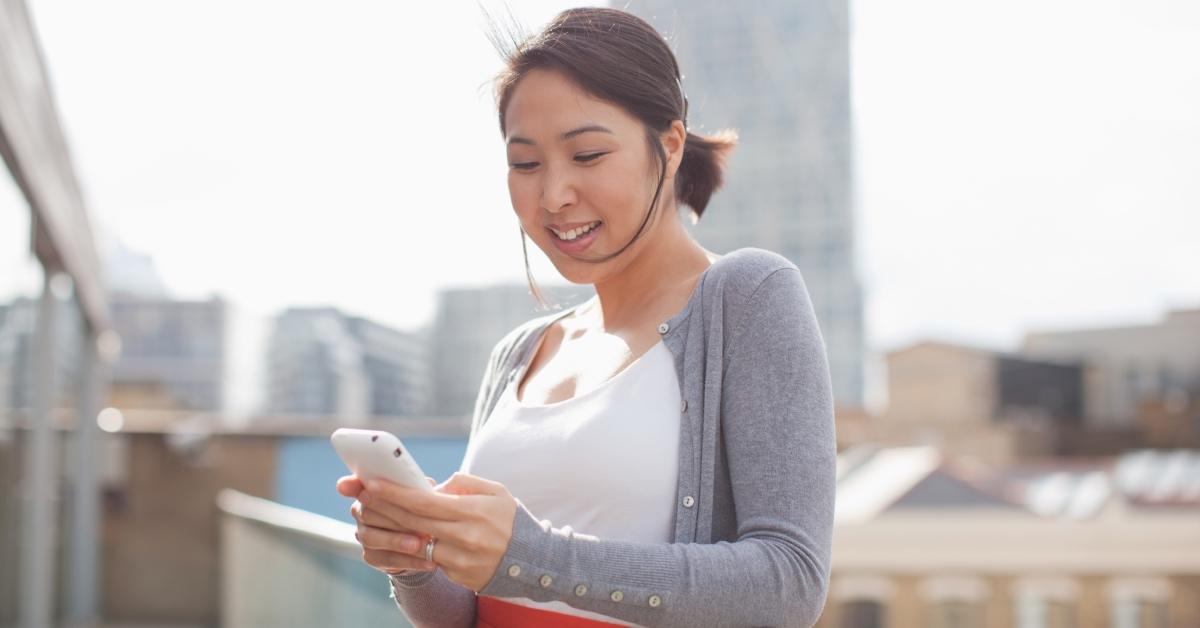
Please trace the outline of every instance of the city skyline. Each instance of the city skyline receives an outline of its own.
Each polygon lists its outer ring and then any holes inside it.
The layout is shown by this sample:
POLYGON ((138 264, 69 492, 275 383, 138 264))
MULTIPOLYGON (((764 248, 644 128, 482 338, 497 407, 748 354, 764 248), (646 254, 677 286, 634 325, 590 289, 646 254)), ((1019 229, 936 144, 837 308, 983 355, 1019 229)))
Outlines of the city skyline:
MULTIPOLYGON (((360 14, 255 4, 229 19, 233 5, 32 4, 67 137, 102 241, 115 235, 153 258, 179 299, 219 294, 252 315, 266 315, 289 306, 332 305, 402 329, 430 321, 438 288, 523 281, 520 244, 504 186, 505 166, 486 81, 499 66, 475 7, 429 7, 422 20, 384 5, 360 14), (415 63, 413 54, 440 44, 447 54, 436 64, 415 63), (462 173, 481 173, 471 186, 460 186, 462 173)), ((1181 2, 1121 7, 1068 4, 987 7, 928 1, 901 7, 875 1, 852 3, 852 88, 858 159, 858 208, 869 349, 876 352, 931 337, 995 347, 1012 347, 1024 331, 1148 322, 1200 300, 1200 253, 1188 240, 1200 227, 1197 213, 1200 124, 1190 112, 1200 107, 1200 71, 1185 61, 1200 55, 1200 11, 1181 2)), ((21 268, 27 225, 20 211, 0 214, 0 233, 9 233, 1 269, 21 268)), ((517 17, 533 28, 569 3, 513 3, 517 17)), ((551 284, 560 278, 533 246, 529 257, 538 281, 551 284)), ((31 294, 36 275, 11 283, 7 274, 0 295, 31 294)), ((10 181, 0 186, 0 200, 19 199, 10 181)))
POLYGON ((867 357, 863 318, 863 292, 858 257, 858 231, 855 224, 854 151, 850 96, 849 0, 759 3, 753 13, 723 0, 628 0, 627 8, 669 36, 680 67, 687 68, 685 92, 698 95, 688 108, 688 126, 708 130, 737 126, 738 144, 726 167, 722 189, 713 197, 697 225, 684 224, 706 249, 727 252, 743 247, 759 247, 777 252, 799 268, 821 332, 836 405, 864 406, 867 357))

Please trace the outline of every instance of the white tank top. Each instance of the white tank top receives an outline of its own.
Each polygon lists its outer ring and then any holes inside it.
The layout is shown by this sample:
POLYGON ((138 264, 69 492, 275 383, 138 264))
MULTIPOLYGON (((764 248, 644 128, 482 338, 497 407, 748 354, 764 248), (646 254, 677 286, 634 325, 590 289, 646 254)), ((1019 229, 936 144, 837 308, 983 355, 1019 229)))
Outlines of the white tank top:
MULTIPOLYGON (((500 482, 539 519, 548 519, 554 527, 603 538, 668 544, 673 538, 680 430, 681 398, 673 356, 660 339, 650 350, 598 387, 557 403, 540 404, 517 400, 516 389, 529 365, 512 378, 485 423, 469 442, 461 471, 500 482)), ((637 625, 569 606, 561 601, 536 602, 527 598, 505 598, 508 602, 625 625, 637 625)))

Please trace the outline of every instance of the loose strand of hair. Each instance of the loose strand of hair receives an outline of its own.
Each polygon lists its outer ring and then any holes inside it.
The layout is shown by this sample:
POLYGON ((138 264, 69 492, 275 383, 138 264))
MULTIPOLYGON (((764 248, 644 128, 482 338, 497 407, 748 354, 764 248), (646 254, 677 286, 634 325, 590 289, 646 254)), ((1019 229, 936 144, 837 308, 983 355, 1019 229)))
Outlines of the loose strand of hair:
POLYGON ((545 311, 551 309, 540 288, 537 284, 533 277, 529 263, 526 240, 527 236, 523 228, 518 225, 521 236, 522 249, 527 282, 531 293, 537 303, 536 311, 545 311))
POLYGON ((647 131, 649 143, 655 149, 655 153, 660 166, 659 177, 655 192, 648 209, 643 218, 638 230, 630 240, 617 251, 594 259, 588 259, 582 260, 592 263, 600 263, 614 258, 622 253, 642 237, 651 218, 659 208, 659 201, 665 180, 666 162, 665 154, 661 146, 655 140, 654 133, 647 131))

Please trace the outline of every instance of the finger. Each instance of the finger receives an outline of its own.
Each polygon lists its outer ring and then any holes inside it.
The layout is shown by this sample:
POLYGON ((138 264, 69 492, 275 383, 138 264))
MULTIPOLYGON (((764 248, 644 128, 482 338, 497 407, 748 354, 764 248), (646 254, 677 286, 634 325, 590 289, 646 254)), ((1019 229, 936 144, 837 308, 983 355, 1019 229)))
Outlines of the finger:
POLYGON ((350 514, 356 521, 360 523, 402 532, 409 532, 412 531, 401 527, 399 523, 376 510, 367 507, 358 501, 354 501, 350 508, 350 514))
POLYGON ((442 539, 457 539, 462 532, 473 526, 471 522, 478 518, 476 514, 469 515, 458 521, 449 521, 438 519, 430 519, 411 512, 402 507, 375 499, 368 505, 360 505, 356 518, 361 519, 361 513, 374 511, 391 522, 380 527, 391 528, 401 531, 410 532, 420 535, 432 536, 442 539))
POLYGON ((355 536, 362 546, 371 549, 383 550, 423 558, 426 545, 431 538, 427 535, 404 532, 397 532, 387 529, 359 524, 355 536))
POLYGON ((417 534, 418 532, 409 528, 404 527, 399 523, 374 509, 365 506, 356 500, 351 506, 350 512, 353 518, 359 523, 381 528, 388 529, 398 532, 403 532, 417 534))
POLYGON ((424 540, 416 535, 408 533, 399 533, 391 530, 360 524, 356 537, 364 548, 383 550, 415 556, 423 556, 424 540))
POLYGON ((363 490, 363 486, 360 480, 355 475, 341 477, 337 480, 336 487, 337 491, 341 494, 348 497, 357 497, 359 493, 363 490))
POLYGON ((407 569, 429 571, 436 569, 436 564, 428 562, 423 559, 403 554, 382 550, 363 548, 363 560, 369 565, 383 572, 396 571, 407 569))
MULTIPOLYGON (((468 548, 458 543, 455 539, 438 537, 433 552, 433 560, 436 565, 449 573, 468 571, 480 568, 483 563, 488 561, 489 554, 480 551, 476 548, 468 548)), ((416 560, 424 560, 425 539, 421 542, 419 550, 415 554, 416 560)))
POLYGON ((378 509, 392 517, 391 509, 385 508, 384 503, 400 507, 409 512, 430 519, 438 519, 447 521, 460 520, 466 516, 462 502, 462 496, 446 494, 435 491, 430 492, 383 480, 371 479, 364 483, 367 489, 359 495, 360 501, 378 509))

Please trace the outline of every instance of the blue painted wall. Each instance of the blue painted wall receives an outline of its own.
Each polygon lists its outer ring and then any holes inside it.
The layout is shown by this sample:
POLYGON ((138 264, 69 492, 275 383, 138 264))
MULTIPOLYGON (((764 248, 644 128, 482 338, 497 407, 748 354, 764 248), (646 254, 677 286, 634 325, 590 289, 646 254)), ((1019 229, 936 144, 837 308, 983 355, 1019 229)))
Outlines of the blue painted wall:
MULTIPOLYGON (((333 448, 327 437, 292 437, 278 440, 275 488, 276 502, 351 523, 355 522, 349 511, 353 500, 338 493, 335 486, 338 478, 350 473, 333 448)), ((441 482, 447 479, 460 468, 467 446, 467 438, 409 438, 402 439, 426 474, 441 482)))

